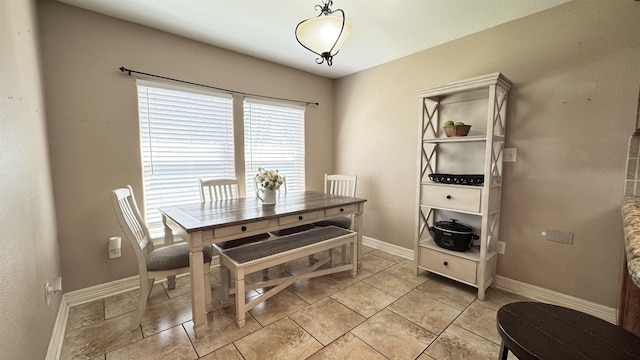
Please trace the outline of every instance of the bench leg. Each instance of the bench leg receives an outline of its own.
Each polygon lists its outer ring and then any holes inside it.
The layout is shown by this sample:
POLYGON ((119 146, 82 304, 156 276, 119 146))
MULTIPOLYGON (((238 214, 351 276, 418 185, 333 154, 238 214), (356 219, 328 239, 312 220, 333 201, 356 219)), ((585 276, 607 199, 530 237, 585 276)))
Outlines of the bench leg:
POLYGON ((504 341, 502 341, 500 354, 499 355, 499 360, 507 360, 509 351, 508 347, 505 345, 504 341))
POLYGON ((245 288, 244 269, 239 267, 236 271, 236 295, 235 293, 236 301, 236 306, 237 324, 240 329, 245 325, 245 317, 246 313, 245 306, 245 288))

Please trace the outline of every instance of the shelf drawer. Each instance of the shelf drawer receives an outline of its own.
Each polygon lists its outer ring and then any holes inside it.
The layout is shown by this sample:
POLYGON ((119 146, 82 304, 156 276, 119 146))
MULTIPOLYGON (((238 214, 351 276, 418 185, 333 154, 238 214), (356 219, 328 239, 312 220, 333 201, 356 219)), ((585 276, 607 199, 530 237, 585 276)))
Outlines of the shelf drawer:
POLYGON ((433 185, 423 185, 421 203, 426 205, 464 211, 475 212, 480 212, 482 188, 469 188, 449 186, 433 185))
POLYGON ((239 225, 224 227, 213 230, 214 238, 217 238, 245 233, 249 233, 263 229, 266 229, 268 226, 268 220, 263 220, 265 221, 254 222, 243 225, 239 225))
POLYGON ((340 214, 350 214, 355 212, 356 206, 357 205, 348 205, 346 206, 338 207, 325 210, 325 216, 332 216, 340 214))
POLYGON ((318 210, 314 212, 309 212, 296 215, 287 216, 279 218, 277 223, 280 225, 288 225, 298 223, 304 223, 302 222, 308 223, 308 221, 318 218, 320 213, 318 210))
POLYGON ((419 256, 419 266, 429 269, 441 274, 464 281, 470 284, 476 284, 476 277, 477 263, 471 260, 458 257, 431 249, 421 247, 419 256))

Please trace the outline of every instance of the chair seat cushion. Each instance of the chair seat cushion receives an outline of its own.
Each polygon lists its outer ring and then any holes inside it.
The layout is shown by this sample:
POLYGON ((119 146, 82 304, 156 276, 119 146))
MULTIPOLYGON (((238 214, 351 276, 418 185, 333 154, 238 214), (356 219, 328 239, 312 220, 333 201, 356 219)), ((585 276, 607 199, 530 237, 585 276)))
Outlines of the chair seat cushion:
MULTIPOLYGON (((147 271, 160 271, 169 270, 187 267, 189 266, 189 248, 187 242, 156 248, 147 255, 147 271)), ((203 246, 204 263, 208 263, 211 262, 212 254, 211 246, 203 246)))
POLYGON ((339 218, 335 218, 327 220, 314 223, 315 226, 319 226, 324 227, 334 225, 332 226, 337 226, 344 229, 350 229, 351 225, 351 218, 349 217, 337 217, 339 218))
POLYGON ((269 233, 265 233, 234 240, 227 241, 219 243, 215 245, 224 250, 255 242, 263 241, 269 238, 269 233))

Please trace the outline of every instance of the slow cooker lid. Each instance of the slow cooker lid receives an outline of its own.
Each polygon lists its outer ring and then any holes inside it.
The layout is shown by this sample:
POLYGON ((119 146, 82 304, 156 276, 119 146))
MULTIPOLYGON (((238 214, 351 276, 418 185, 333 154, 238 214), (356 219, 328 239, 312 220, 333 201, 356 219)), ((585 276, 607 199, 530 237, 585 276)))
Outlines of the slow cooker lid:
POLYGON ((451 221, 439 221, 434 224, 434 227, 440 230, 455 233, 468 234, 474 232, 472 227, 456 222, 459 221, 455 219, 451 219, 451 221))

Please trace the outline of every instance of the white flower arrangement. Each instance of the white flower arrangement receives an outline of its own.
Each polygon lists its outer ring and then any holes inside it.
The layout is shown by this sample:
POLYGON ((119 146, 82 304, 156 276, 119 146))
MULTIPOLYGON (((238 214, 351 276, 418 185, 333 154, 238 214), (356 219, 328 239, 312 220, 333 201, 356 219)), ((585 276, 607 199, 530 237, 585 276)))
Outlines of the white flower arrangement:
POLYGON ((279 176, 278 170, 269 170, 259 167, 258 169, 258 173, 256 176, 256 181, 258 185, 266 189, 276 190, 284 183, 284 179, 280 174, 279 176))

